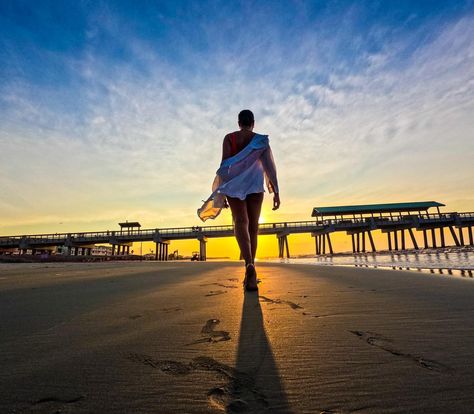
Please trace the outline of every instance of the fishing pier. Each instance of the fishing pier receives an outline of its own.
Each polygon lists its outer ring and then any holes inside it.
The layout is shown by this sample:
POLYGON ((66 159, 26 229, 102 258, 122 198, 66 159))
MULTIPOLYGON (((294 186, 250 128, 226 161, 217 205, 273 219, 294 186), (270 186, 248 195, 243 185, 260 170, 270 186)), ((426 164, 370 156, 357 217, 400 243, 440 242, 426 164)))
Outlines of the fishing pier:
MULTIPOLYGON (((445 235, 449 233, 455 246, 473 245, 474 212, 455 212, 445 213, 440 211, 441 203, 430 201, 426 202, 396 203, 324 207, 315 207, 312 212, 313 220, 304 221, 266 223, 259 225, 259 235, 275 235, 278 241, 278 254, 279 258, 290 257, 289 238, 291 234, 310 234, 314 237, 316 255, 330 254, 334 253, 331 235, 337 232, 343 232, 350 236, 353 253, 377 252, 373 232, 378 230, 387 235, 387 251, 394 251, 412 249, 445 247, 449 244, 445 235), (433 207, 437 212, 429 212, 433 207), (417 233, 423 237, 416 238, 417 233)), ((65 246, 72 255, 91 255, 92 248, 98 244, 107 244, 112 246, 112 256, 128 255, 133 242, 154 242, 156 247, 155 252, 155 259, 161 261, 168 260, 168 245, 174 240, 199 240, 199 260, 207 260, 206 244, 209 239, 234 236, 234 229, 232 225, 142 229, 138 222, 119 223, 121 230, 113 231, 85 232, 5 236, 0 236, 0 252, 16 249, 22 254, 34 254, 38 251, 51 251, 59 246, 65 246)))
POLYGON ((326 207, 314 207, 312 215, 323 226, 319 230, 312 232, 316 242, 316 254, 326 254, 326 241, 328 247, 327 252, 333 254, 330 236, 332 232, 343 231, 350 235, 352 244, 352 252, 356 253, 369 251, 369 242, 372 253, 377 251, 373 238, 372 231, 379 230, 387 235, 387 251, 406 250, 409 246, 407 241, 410 240, 412 249, 419 250, 419 244, 415 236, 416 231, 421 232, 423 236, 423 248, 447 247, 445 232, 449 231, 456 246, 465 246, 464 229, 466 229, 469 241, 469 245, 473 245, 473 238, 474 212, 459 213, 455 212, 443 213, 439 210, 446 205, 433 201, 423 202, 395 203, 326 207), (436 208, 436 213, 429 213, 429 208, 436 208))

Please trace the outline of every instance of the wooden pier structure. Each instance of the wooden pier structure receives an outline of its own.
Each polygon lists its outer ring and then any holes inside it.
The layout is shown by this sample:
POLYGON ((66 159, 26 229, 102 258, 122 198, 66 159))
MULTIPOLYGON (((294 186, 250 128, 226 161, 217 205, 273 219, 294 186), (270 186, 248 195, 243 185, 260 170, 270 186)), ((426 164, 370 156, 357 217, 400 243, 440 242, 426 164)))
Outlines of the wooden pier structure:
MULTIPOLYGON (((474 245, 473 236, 474 212, 456 213, 442 213, 439 209, 443 204, 431 201, 421 202, 324 207, 314 207, 312 214, 315 220, 305 221, 266 223, 259 225, 259 235, 275 235, 278 240, 278 253, 280 258, 290 257, 290 252, 288 236, 292 234, 311 234, 315 240, 316 255, 334 254, 331 233, 344 232, 351 237, 353 253, 377 252, 372 232, 378 230, 387 234, 387 246, 389 251, 405 250, 409 248, 407 241, 411 241, 411 249, 419 250, 420 246, 415 237, 415 232, 421 232, 423 236, 423 248, 447 247, 445 232, 449 231, 456 246, 474 245), (436 213, 428 213, 429 208, 436 208, 436 213), (463 229, 467 229, 467 239, 464 238, 463 229)), ((113 231, 44 234, 13 236, 0 236, 0 252, 10 249, 19 249, 21 253, 51 250, 58 246, 65 246, 74 255, 90 255, 95 244, 111 244, 113 256, 129 254, 130 248, 134 242, 155 242, 155 259, 161 261, 168 260, 168 247, 171 241, 191 239, 199 241, 199 260, 207 260, 206 244, 209 239, 234 236, 234 229, 232 225, 144 229, 137 222, 129 223, 120 223, 121 231, 113 231)))
POLYGON ((325 223, 325 228, 312 233, 316 240, 316 254, 326 254, 326 239, 328 243, 328 251, 331 255, 333 251, 331 244, 330 234, 337 231, 344 231, 351 236, 352 248, 353 253, 368 252, 370 242, 370 251, 377 252, 373 237, 372 231, 379 230, 387 235, 387 251, 408 250, 408 238, 411 243, 411 249, 418 250, 420 248, 415 236, 415 231, 422 231, 424 248, 446 247, 445 231, 449 230, 455 246, 465 246, 463 229, 467 229, 469 245, 473 245, 474 212, 459 213, 455 212, 447 213, 442 213, 439 208, 446 205, 433 201, 421 202, 395 203, 323 207, 314 207, 312 215, 319 222, 325 223), (436 208, 436 213, 429 213, 429 208, 436 208), (435 238, 437 232, 440 239, 435 238))

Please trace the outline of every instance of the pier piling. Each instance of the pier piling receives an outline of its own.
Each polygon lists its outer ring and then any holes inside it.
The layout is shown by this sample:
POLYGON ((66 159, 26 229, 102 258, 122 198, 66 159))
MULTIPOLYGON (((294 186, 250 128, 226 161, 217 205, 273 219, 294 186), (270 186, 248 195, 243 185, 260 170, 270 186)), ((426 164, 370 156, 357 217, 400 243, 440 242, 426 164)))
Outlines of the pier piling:
POLYGON ((453 227, 451 226, 447 227, 449 228, 451 234, 456 246, 460 246, 460 243, 457 237, 453 227))
MULTIPOLYGON (((287 235, 277 235, 279 247, 279 258, 284 258, 284 254, 286 250, 286 258, 290 258, 288 239, 287 235)), ((316 245, 317 254, 321 254, 317 252, 319 251, 320 253, 321 249, 321 244, 320 246, 321 240, 319 236, 318 238, 319 235, 316 236, 317 242, 317 247, 316 245)))
POLYGON ((203 237, 199 239, 200 245, 200 260, 202 261, 206 261, 207 259, 206 247, 207 239, 204 237, 203 237))
MULTIPOLYGON (((371 231, 368 231, 368 235, 372 250, 372 252, 376 252, 376 250, 374 242, 371 231)), ((329 235, 328 236, 329 238, 329 235)))
POLYGON ((444 232, 444 228, 442 227, 440 227, 439 230, 441 242, 441 247, 446 247, 445 240, 444 232))
POLYGON ((431 231, 432 243, 432 247, 435 248, 437 247, 436 239, 435 228, 432 228, 431 231))
POLYGON ((327 233, 326 236, 327 236, 327 240, 330 253, 330 254, 334 254, 333 253, 332 243, 331 242, 329 233, 327 233))
POLYGON ((418 250, 419 248, 415 237, 412 229, 410 227, 408 230, 414 249, 418 250))

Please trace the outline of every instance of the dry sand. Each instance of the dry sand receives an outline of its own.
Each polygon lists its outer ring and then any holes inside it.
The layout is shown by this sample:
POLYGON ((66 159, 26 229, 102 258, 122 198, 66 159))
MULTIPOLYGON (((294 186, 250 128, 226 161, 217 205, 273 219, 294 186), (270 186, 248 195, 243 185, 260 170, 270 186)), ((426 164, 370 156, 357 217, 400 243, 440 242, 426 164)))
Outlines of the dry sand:
POLYGON ((194 413, 233 412, 308 413, 377 413, 384 412, 457 413, 474 411, 474 281, 400 271, 295 265, 259 264, 258 269, 261 280, 259 293, 244 293, 241 287, 243 265, 231 262, 185 263, 118 263, 32 264, 0 265, 0 352, 2 363, 0 374, 0 413, 194 413))

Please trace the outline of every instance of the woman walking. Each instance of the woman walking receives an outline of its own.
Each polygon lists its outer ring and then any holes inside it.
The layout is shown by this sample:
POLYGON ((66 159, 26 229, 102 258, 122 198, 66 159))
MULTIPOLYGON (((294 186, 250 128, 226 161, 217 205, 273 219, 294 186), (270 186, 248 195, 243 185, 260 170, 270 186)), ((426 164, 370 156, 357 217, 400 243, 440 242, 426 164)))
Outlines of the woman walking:
POLYGON ((264 192, 264 180, 270 193, 274 193, 273 200, 273 210, 279 209, 280 204, 279 191, 275 164, 267 135, 258 134, 253 132, 255 122, 253 113, 249 110, 242 110, 238 116, 238 123, 240 130, 226 135, 223 142, 222 161, 212 187, 212 194, 198 211, 198 216, 204 221, 218 216, 222 208, 230 206, 233 218, 235 236, 239 245, 242 257, 245 261, 245 271, 244 286, 246 290, 254 291, 258 289, 254 259, 257 247, 258 224, 264 192))

